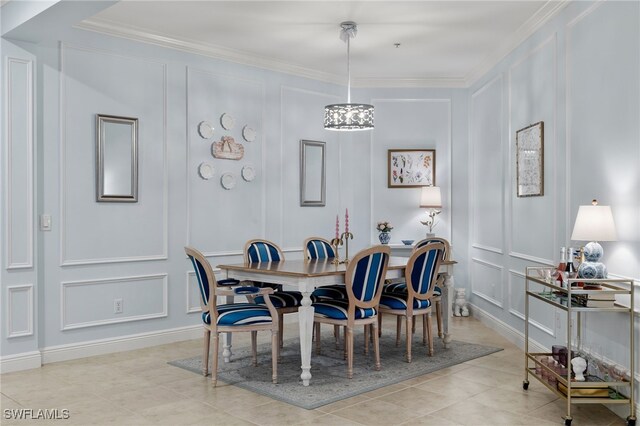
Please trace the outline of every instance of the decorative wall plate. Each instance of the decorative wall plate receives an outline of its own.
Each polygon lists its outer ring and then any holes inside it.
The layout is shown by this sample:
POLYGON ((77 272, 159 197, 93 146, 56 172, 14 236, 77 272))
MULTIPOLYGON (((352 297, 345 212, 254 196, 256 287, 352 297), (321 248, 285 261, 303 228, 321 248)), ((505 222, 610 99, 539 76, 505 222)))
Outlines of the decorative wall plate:
POLYGON ((256 175, 254 167, 251 165, 245 165, 242 169, 241 173, 242 177, 245 181, 250 182, 254 180, 256 175))
POLYGON ((222 159, 239 160, 243 158, 244 154, 244 148, 242 144, 236 143, 233 137, 229 136, 223 136, 220 141, 212 143, 211 149, 213 157, 222 159))
POLYGON ((225 173, 221 176, 221 184, 225 189, 229 190, 233 189, 236 185, 236 179, 235 177, 232 173, 229 172, 225 173))
POLYGON ((200 164, 198 168, 198 172, 201 178, 206 180, 210 179, 214 176, 215 170, 212 165, 206 162, 204 162, 200 164))
POLYGON ((213 136, 214 132, 214 127, 207 121, 203 121, 199 123, 198 128, 198 132, 202 138, 207 139, 211 138, 213 136))
POLYGON ((235 124, 235 120, 234 117, 227 113, 224 113, 220 118, 220 122, 223 128, 227 130, 229 130, 233 128, 235 124))
POLYGON ((248 142, 253 142, 256 138, 257 134, 255 130, 247 125, 245 125, 242 130, 243 138, 248 142))

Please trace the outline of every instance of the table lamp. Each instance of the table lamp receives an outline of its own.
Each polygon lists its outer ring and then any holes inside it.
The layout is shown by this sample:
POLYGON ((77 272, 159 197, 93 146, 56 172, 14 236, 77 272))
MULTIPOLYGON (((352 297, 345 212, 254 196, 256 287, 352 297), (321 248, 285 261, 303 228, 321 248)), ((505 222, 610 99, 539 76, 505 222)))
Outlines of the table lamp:
POLYGON ((435 219, 437 215, 441 213, 442 204, 441 197, 441 192, 439 187, 431 186, 422 187, 420 206, 422 208, 426 208, 428 217, 426 221, 421 221, 422 224, 428 227, 427 237, 435 236, 433 235, 432 230, 435 224, 435 219))
POLYGON ((578 241, 592 241, 584 246, 583 251, 585 261, 581 263, 578 269, 578 277, 588 279, 597 278, 595 279, 607 278, 607 271, 606 267, 600 260, 603 255, 603 247, 596 241, 616 241, 616 231, 610 206, 599 206, 596 199, 594 199, 591 206, 580 206, 577 215, 572 234, 571 240, 578 241))

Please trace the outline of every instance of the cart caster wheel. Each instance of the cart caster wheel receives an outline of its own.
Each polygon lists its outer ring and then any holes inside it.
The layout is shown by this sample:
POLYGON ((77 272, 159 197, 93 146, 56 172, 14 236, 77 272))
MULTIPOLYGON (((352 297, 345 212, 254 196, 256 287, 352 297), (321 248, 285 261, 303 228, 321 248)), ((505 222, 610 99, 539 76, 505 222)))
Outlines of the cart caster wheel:
POLYGON ((523 381, 523 385, 522 385, 524 390, 528 390, 529 384, 529 382, 527 381, 523 381))
POLYGON ((636 424, 636 418, 634 417, 627 417, 626 422, 627 426, 635 426, 636 424))
POLYGON ((572 420, 572 418, 565 418, 565 423, 564 421, 565 426, 571 426, 572 420))

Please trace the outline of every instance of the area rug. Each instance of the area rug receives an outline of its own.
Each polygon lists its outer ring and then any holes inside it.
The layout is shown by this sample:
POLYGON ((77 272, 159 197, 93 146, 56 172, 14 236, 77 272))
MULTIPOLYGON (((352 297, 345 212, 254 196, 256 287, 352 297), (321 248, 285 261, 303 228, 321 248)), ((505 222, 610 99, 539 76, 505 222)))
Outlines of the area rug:
MULTIPOLYGON (((249 347, 233 348, 233 357, 231 363, 225 363, 220 358, 218 380, 306 409, 312 409, 363 393, 497 352, 503 349, 453 340, 446 350, 439 338, 434 339, 434 356, 427 357, 427 348, 421 345, 421 333, 414 338, 411 364, 405 361, 404 338, 399 347, 395 347, 395 336, 383 335, 380 340, 381 361, 382 367, 381 371, 375 371, 373 350, 370 346, 369 355, 364 355, 363 333, 356 334, 354 346, 354 379, 346 379, 346 362, 343 358, 343 348, 336 349, 332 335, 323 333, 322 352, 319 356, 312 352, 311 385, 307 387, 301 386, 300 373, 300 358, 299 343, 297 339, 286 340, 281 353, 282 359, 278 366, 278 384, 271 384, 271 347, 269 343, 258 344, 258 367, 251 366, 251 353, 249 347)), ((202 375, 201 355, 190 358, 168 362, 173 365, 202 375)), ((266 340, 271 336, 266 333, 259 333, 257 338, 266 340)))

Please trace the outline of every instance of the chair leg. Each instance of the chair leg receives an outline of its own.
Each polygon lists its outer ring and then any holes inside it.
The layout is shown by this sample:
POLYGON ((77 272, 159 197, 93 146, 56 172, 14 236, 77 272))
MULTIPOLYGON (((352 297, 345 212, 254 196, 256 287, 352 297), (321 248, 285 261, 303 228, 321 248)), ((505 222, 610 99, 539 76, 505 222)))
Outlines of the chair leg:
POLYGON ((316 355, 319 355, 321 352, 321 323, 319 322, 315 322, 314 325, 315 332, 316 338, 315 345, 316 343, 316 355))
POLYGON ((254 367, 257 366, 257 331, 251 331, 251 337, 252 357, 252 364, 254 367))
POLYGON ((369 349, 369 336, 370 328, 368 324, 366 325, 364 325, 364 354, 367 355, 368 355, 369 349))
POLYGON ((349 327, 346 328, 347 350, 347 377, 351 380, 353 377, 353 358, 354 350, 353 333, 353 329, 349 327))
POLYGON ((412 319, 412 334, 415 334, 416 324, 416 319, 415 315, 412 319))
MULTIPOLYGON (((396 326, 397 330, 396 331, 396 345, 394 346, 398 347, 400 343, 400 337, 401 331, 402 319, 400 315, 396 316, 396 326)), ((409 329, 406 330, 410 330, 410 327, 409 329)))
POLYGON ((214 332, 212 338, 213 338, 214 352, 213 362, 211 376, 212 374, 212 383, 215 388, 217 381, 218 360, 219 356, 219 332, 214 332))
POLYGON ((204 340, 203 361, 202 359, 203 365, 203 375, 206 377, 208 374, 208 366, 209 360, 210 344, 211 332, 210 330, 205 328, 204 331, 204 340))
POLYGON ((377 317, 378 319, 378 335, 380 338, 382 331, 382 313, 378 313, 377 317))
POLYGON ((279 358, 279 334, 277 330, 273 329, 272 332, 272 381, 274 384, 277 383, 277 366, 279 358))
POLYGON ((423 329, 423 346, 426 346, 427 344, 427 333, 429 332, 430 334, 430 330, 428 332, 427 328, 428 327, 427 320, 427 315, 422 315, 423 329))
POLYGON ((380 354, 379 341, 379 337, 377 327, 377 323, 372 323, 371 326, 373 328, 372 332, 373 340, 373 345, 375 357, 375 370, 378 371, 381 369, 380 354))
POLYGON ((347 327, 345 327, 344 330, 344 347, 343 356, 346 361, 348 358, 348 344, 347 327))
POLYGON ((278 311, 279 325, 278 336, 279 334, 279 345, 281 349, 283 346, 283 325, 284 321, 283 320, 284 314, 280 311, 278 311))
POLYGON ((340 333, 340 326, 338 325, 334 325, 334 337, 336 349, 340 348, 339 347, 340 333))
POLYGON ((411 331, 412 329, 413 320, 415 319, 415 316, 411 317, 407 316, 405 317, 406 321, 407 332, 406 335, 406 358, 408 363, 412 363, 412 356, 411 351, 413 332, 411 331))
POLYGON ((427 330, 429 349, 428 348, 429 356, 433 356, 434 351, 433 338, 431 329, 432 325, 432 318, 430 313, 426 315, 427 319, 427 330))
POLYGON ((438 331, 438 337, 441 338, 443 337, 443 324, 441 300, 437 300, 435 303, 436 311, 436 315, 438 331))

